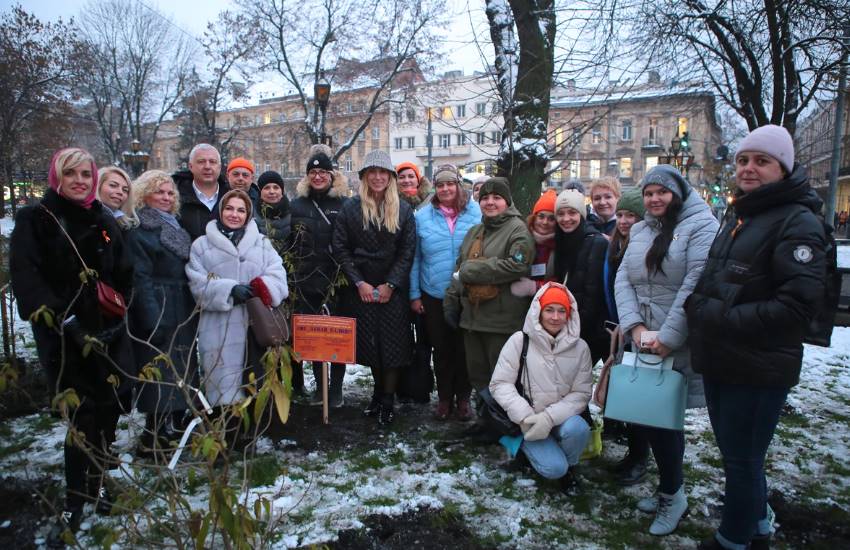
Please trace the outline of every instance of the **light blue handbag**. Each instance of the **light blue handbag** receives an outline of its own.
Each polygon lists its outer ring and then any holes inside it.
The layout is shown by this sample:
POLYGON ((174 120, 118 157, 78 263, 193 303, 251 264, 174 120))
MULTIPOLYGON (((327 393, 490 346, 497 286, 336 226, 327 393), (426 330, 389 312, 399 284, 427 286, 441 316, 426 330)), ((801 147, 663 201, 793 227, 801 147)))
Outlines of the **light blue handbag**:
POLYGON ((667 361, 660 358, 655 363, 647 361, 646 354, 634 354, 635 358, 632 365, 618 364, 611 368, 607 397, 603 414, 605 418, 653 427, 683 431, 685 410, 687 399, 687 380, 682 374, 672 369, 672 360, 666 365, 667 361), (642 364, 650 364, 653 366, 639 366, 637 356, 639 355, 642 364))

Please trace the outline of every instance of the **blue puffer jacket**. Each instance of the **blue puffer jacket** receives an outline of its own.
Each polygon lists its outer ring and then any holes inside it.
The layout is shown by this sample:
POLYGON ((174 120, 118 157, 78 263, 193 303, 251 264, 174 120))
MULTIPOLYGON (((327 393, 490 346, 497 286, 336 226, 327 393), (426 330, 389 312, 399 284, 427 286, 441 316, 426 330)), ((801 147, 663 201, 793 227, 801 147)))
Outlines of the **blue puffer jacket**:
POLYGON ((423 292, 433 297, 442 299, 450 282, 462 242, 469 229, 481 222, 481 212, 478 203, 469 202, 458 216, 453 234, 449 232, 448 224, 443 214, 430 203, 420 209, 415 215, 417 240, 416 254, 410 276, 410 300, 420 299, 423 292))

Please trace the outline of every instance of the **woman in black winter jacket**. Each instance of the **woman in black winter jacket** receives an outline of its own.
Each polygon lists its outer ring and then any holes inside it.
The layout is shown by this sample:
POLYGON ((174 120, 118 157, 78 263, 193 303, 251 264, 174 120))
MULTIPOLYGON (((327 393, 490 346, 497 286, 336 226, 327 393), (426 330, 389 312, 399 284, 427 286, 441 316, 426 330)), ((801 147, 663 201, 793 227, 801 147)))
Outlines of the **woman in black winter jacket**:
POLYGON ((66 489, 64 512, 48 535, 49 546, 64 546, 61 536, 66 529, 74 531, 79 527, 84 501, 94 499, 97 513, 109 513, 112 501, 101 482, 112 458, 109 448, 114 439, 122 402, 131 388, 127 381, 133 361, 122 317, 107 316, 100 309, 95 280, 99 280, 126 296, 131 293, 132 269, 126 255, 121 233, 112 215, 95 199, 97 170, 92 156, 81 148, 59 150, 52 158, 48 176, 49 188, 40 204, 19 210, 11 238, 10 255, 11 283, 22 319, 31 321, 39 359, 54 393, 73 390, 81 403, 69 411, 70 430, 64 448, 66 489), (82 350, 90 341, 87 337, 97 338, 104 346, 95 345, 85 357, 82 350), (81 282, 83 263, 90 270, 86 282, 81 282), (86 439, 81 442, 75 434, 82 434, 86 439))
POLYGON ((784 128, 770 125, 753 130, 742 142, 735 156, 737 188, 732 210, 712 246, 702 276, 686 304, 693 368, 703 376, 706 401, 714 433, 725 464, 726 488, 721 524, 714 538, 702 543, 701 548, 767 548, 770 529, 766 502, 765 456, 788 392, 798 381, 801 368, 804 336, 823 299, 825 279, 825 234, 817 216, 822 204, 808 183, 804 168, 795 164, 792 138, 784 128))
POLYGON ((371 367, 374 381, 374 391, 371 403, 364 412, 369 416, 378 416, 380 424, 388 424, 394 420, 394 398, 401 368, 409 367, 411 357, 410 348, 408 288, 416 243, 415 223, 413 209, 398 197, 395 170, 386 151, 376 150, 366 155, 360 173, 360 195, 343 206, 334 227, 333 252, 340 262, 349 284, 342 293, 345 310, 357 319, 357 362, 371 367))
POLYGON ((129 313, 131 333, 136 337, 133 346, 137 365, 141 368, 149 364, 159 370, 162 379, 142 383, 136 408, 146 414, 146 423, 137 454, 147 456, 159 449, 172 449, 170 442, 179 440, 184 425, 185 413, 188 408, 185 389, 177 386, 178 380, 196 386, 196 350, 194 346, 197 318, 194 314, 195 302, 188 285, 185 266, 189 258, 191 239, 188 232, 180 226, 176 216, 180 209, 179 196, 171 177, 163 171, 154 170, 143 173, 133 184, 133 201, 140 225, 129 233, 127 240, 134 267, 134 294, 129 313), (153 359, 163 353, 171 359, 171 365, 153 359))
MULTIPOLYGON (((339 263, 330 250, 335 221, 347 199, 348 185, 345 175, 334 169, 330 156, 331 150, 326 145, 314 145, 307 163, 304 178, 296 185, 296 196, 290 203, 290 224, 289 243, 285 251, 290 263, 287 267, 289 279, 290 298, 295 313, 316 315, 324 313, 337 314, 337 295, 342 276, 339 263)), ((342 389, 346 365, 332 362, 330 370, 329 406, 336 408, 344 405, 342 389)), ((312 404, 321 404, 321 365, 317 363, 312 366, 317 388, 311 399, 312 404)), ((293 391, 304 391, 303 371, 300 363, 293 362, 293 391)))
POLYGON ((259 191, 259 196, 256 202, 255 221, 261 234, 266 235, 271 241, 274 248, 283 256, 286 250, 287 241, 290 233, 291 221, 290 202, 284 192, 284 184, 282 176, 274 171, 266 171, 259 176, 257 183, 259 191))
POLYGON ((555 236, 555 249, 549 260, 546 278, 566 285, 576 299, 581 322, 581 337, 589 346, 591 353, 591 360, 594 365, 608 353, 610 346, 610 338, 604 327, 607 311, 604 293, 604 278, 603 273, 608 241, 598 230, 586 221, 587 212, 583 194, 577 190, 570 189, 561 192, 556 200, 555 212, 557 224, 555 236))

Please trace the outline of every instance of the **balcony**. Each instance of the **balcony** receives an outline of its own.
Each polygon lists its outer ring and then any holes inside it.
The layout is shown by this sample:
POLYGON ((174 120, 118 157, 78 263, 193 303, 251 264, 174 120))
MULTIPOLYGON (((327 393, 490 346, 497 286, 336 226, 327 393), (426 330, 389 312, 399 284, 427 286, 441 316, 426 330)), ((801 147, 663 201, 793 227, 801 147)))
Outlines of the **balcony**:
POLYGON ((649 138, 651 137, 642 138, 642 143, 641 145, 642 149, 655 149, 660 150, 664 147, 660 144, 664 142, 660 137, 649 138))
MULTIPOLYGON (((432 150, 432 158, 467 156, 471 154, 471 144, 461 145, 455 145, 448 147, 440 147, 435 144, 432 150)), ((428 154, 428 147, 416 147, 416 155, 419 157, 427 158, 428 154)))

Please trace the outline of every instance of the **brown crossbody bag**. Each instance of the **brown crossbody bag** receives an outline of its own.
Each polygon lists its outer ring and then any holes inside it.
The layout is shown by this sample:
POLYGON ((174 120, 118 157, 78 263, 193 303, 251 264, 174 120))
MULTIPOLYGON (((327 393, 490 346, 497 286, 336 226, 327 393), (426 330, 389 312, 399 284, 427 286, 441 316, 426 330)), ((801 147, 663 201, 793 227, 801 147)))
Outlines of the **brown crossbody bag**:
MULTIPOLYGON (((500 289, 498 285, 490 284, 465 284, 468 300, 472 305, 476 306, 483 302, 488 301, 496 297, 499 293, 500 289)), ((473 261, 486 259, 483 256, 483 250, 484 228, 482 228, 472 243, 467 255, 467 260, 473 261)))

